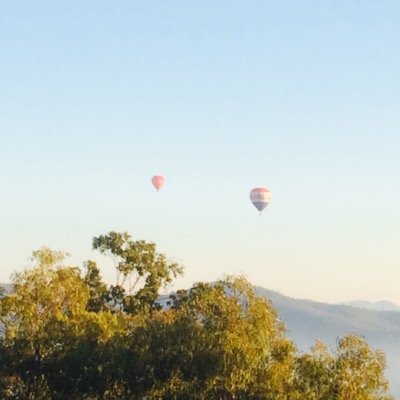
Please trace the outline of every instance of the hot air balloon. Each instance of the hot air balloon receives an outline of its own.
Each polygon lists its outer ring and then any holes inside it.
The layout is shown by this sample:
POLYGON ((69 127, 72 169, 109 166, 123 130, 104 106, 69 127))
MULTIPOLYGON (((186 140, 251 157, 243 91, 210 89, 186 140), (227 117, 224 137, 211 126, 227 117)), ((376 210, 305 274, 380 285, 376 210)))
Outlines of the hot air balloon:
POLYGON ((164 176, 160 175, 156 175, 152 177, 152 183, 155 188, 156 188, 158 192, 164 184, 165 183, 165 179, 164 176))
POLYGON ((254 188, 250 193, 250 198, 254 206, 258 209, 260 213, 264 210, 271 201, 271 192, 266 188, 254 188))

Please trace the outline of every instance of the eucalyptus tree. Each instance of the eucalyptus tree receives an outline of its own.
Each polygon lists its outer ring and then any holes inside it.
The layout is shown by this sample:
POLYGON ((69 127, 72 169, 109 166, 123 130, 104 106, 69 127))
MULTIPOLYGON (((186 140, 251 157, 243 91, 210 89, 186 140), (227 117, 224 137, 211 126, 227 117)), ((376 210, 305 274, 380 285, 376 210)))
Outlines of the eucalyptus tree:
POLYGON ((201 283, 194 285, 190 290, 177 292, 172 310, 158 313, 148 324, 142 348, 146 348, 147 375, 143 378, 152 383, 145 395, 148 399, 247 399, 284 399, 292 376, 294 355, 294 346, 285 336, 284 327, 270 303, 263 298, 257 297, 251 285, 244 278, 227 278, 214 284, 201 283))
POLYGON ((0 371, 3 384, 2 398, 29 399, 83 399, 81 389, 90 391, 91 385, 80 385, 76 382, 95 382, 98 378, 102 360, 97 356, 100 344, 108 340, 118 332, 123 332, 125 324, 121 316, 102 312, 96 313, 88 311, 89 290, 77 267, 64 265, 66 254, 43 248, 34 252, 32 258, 34 266, 14 275, 12 281, 12 291, 0 300, 0 320, 5 330, 1 345, 2 356, 9 361, 0 371))
POLYGON ((388 382, 384 375, 386 364, 385 354, 382 351, 371 349, 364 338, 356 335, 348 335, 339 340, 335 353, 336 362, 335 365, 335 390, 338 400, 388 400, 393 398, 388 393, 388 382))
MULTIPOLYGON (((123 311, 129 313, 135 313, 139 312, 145 308, 153 308, 157 306, 156 302, 160 289, 164 286, 172 282, 174 278, 182 274, 182 268, 178 263, 169 261, 165 255, 158 252, 154 243, 141 240, 133 240, 128 233, 111 231, 107 234, 98 236, 93 239, 93 249, 97 250, 102 254, 110 256, 113 260, 117 274, 117 280, 108 290, 105 297, 103 292, 100 297, 105 299, 104 307, 110 307, 115 311, 123 311)), ((91 264, 92 274, 95 270, 95 266, 91 264)))
POLYGON ((327 400, 392 400, 393 398, 389 393, 388 382, 384 375, 386 363, 383 352, 371 349, 365 339, 356 335, 349 335, 339 339, 337 346, 332 352, 323 342, 317 342, 310 352, 298 355, 296 361, 296 374, 292 399, 327 400))

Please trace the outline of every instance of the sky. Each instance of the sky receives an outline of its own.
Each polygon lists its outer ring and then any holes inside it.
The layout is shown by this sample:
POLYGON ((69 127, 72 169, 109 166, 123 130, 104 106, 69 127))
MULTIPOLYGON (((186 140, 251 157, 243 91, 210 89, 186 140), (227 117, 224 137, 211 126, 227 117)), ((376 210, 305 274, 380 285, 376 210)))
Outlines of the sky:
POLYGON ((159 250, 185 267, 185 275, 167 290, 190 286, 193 282, 217 280, 227 274, 243 274, 253 283, 295 297, 331 302, 361 299, 373 301, 384 299, 400 304, 400 209, 400 3, 396 1, 200 1, 51 1, 1 1, 0 7, 0 282, 9 282, 11 275, 29 265, 30 253, 44 245, 71 253, 69 263, 79 265, 89 258, 99 261, 104 278, 111 283, 115 276, 111 263, 91 250, 92 237, 114 230, 129 232, 133 238, 155 242, 159 250), (250 189, 264 185, 272 191, 272 202, 260 216, 249 200, 250 189), (154 174, 165 174, 167 184, 157 193, 149 182, 154 174))

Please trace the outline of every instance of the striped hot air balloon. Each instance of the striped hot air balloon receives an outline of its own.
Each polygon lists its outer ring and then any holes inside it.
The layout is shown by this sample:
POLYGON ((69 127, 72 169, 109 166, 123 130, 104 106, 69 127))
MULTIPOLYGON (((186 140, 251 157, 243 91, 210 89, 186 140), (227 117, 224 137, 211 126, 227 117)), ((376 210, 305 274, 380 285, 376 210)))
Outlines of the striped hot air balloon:
POLYGON ((161 175, 156 175, 152 177, 152 183, 155 188, 156 188, 158 192, 164 184, 165 182, 165 177, 161 175))
POLYGON ((271 192, 266 188, 255 188, 251 190, 250 194, 250 198, 253 204, 260 212, 261 213, 267 206, 271 201, 271 192))

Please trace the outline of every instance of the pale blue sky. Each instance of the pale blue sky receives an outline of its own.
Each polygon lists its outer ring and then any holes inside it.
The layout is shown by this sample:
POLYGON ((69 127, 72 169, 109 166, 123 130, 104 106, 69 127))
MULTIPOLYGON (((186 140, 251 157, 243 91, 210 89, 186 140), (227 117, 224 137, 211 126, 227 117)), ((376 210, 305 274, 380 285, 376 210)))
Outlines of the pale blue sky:
MULTIPOLYGON (((95 257, 91 250, 91 237, 112 230, 127 230, 136 238, 156 241, 161 251, 185 265, 185 275, 173 288, 187 286, 196 280, 214 280, 226 273, 245 273, 252 282, 292 296, 332 301, 360 298, 370 300, 387 299, 400 303, 400 215, 399 211, 400 193, 400 3, 396 1, 84 1, 33 1, 5 1, 0 4, 0 240, 1 246, 0 281, 8 281, 11 273, 26 265, 30 252, 44 244, 72 253, 71 263, 95 257), (274 199, 261 218, 248 199, 249 190, 256 186, 269 186, 274 199), (156 173, 166 174, 167 182, 161 193, 154 192, 149 179, 156 173)), ((107 265, 102 270, 108 280, 114 276, 107 265)))

